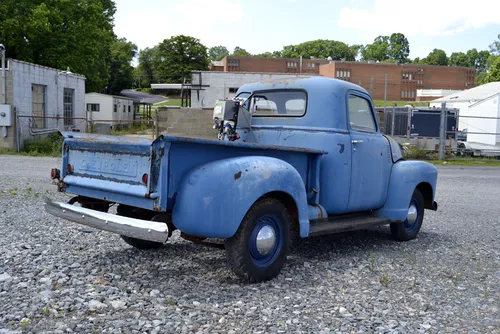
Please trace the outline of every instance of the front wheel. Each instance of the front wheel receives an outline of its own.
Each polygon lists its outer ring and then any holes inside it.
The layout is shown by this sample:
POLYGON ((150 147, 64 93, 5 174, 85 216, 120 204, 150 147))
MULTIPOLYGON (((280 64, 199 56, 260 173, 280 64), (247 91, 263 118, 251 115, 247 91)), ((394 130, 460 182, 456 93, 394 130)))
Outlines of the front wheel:
POLYGON ((291 219, 287 209, 283 203, 273 198, 263 198, 256 202, 249 210, 242 221, 238 230, 235 235, 225 241, 226 255, 233 270, 241 279, 250 283, 255 283, 269 280, 278 275, 284 264, 288 252, 290 233, 290 225, 291 219))
POLYGON ((406 241, 411 240, 416 238, 421 228, 424 216, 424 200, 423 196, 419 190, 415 189, 409 204, 407 216, 405 220, 401 223, 390 223, 390 229, 392 234, 395 239, 401 241, 406 241))

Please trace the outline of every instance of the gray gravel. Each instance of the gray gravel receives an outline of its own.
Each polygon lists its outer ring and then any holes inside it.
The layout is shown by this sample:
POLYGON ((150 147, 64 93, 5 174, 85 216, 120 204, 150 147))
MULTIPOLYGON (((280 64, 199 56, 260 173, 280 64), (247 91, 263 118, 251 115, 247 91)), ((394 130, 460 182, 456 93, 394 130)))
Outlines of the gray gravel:
POLYGON ((392 241, 387 227, 305 240, 289 258, 280 276, 269 282, 253 285, 241 284, 226 265, 224 251, 193 244, 176 236, 164 249, 153 251, 138 251, 125 244, 118 236, 104 232, 96 232, 50 216, 42 209, 45 194, 65 201, 70 196, 57 193, 49 178, 50 168, 60 164, 60 159, 10 156, 0 156, 0 260, 0 333, 69 333, 73 332, 150 333, 180 332, 249 333, 295 332, 310 333, 500 333, 500 229, 499 225, 500 169, 440 168, 438 196, 439 212, 427 212, 419 239, 404 243, 392 241))

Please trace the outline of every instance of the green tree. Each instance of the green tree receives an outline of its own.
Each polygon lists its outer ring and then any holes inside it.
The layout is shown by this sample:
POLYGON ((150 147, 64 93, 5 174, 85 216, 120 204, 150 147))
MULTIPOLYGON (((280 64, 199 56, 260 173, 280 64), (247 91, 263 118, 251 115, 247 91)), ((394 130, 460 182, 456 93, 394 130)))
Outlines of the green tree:
POLYGON ((249 52, 244 49, 239 47, 240 46, 236 46, 232 54, 232 56, 237 56, 248 57, 252 56, 249 52))
POLYGON ((426 58, 422 59, 422 63, 429 65, 436 65, 447 66, 448 64, 448 58, 445 51, 440 49, 433 49, 426 58))
POLYGON ((137 46, 131 42, 127 41, 124 37, 116 40, 111 47, 110 81, 107 87, 107 93, 114 94, 119 94, 124 89, 132 87, 134 80, 134 67, 130 64, 137 53, 137 46))
POLYGON ((284 58, 298 58, 301 56, 306 59, 314 58, 317 59, 325 59, 330 57, 334 60, 338 60, 345 59, 349 61, 354 61, 360 47, 357 45, 349 46, 343 42, 331 40, 324 40, 320 39, 316 40, 310 41, 295 45, 289 45, 284 47, 280 55, 284 58))
POLYGON ((489 44, 490 49, 490 53, 497 56, 500 55, 500 34, 496 36, 498 40, 494 41, 490 46, 489 44))
POLYGON ((394 60, 399 63, 406 63, 409 61, 408 56, 409 58, 410 49, 409 42, 405 35, 401 33, 393 33, 389 38, 389 45, 387 51, 389 58, 394 60))
POLYGON ((270 52, 263 52, 265 53, 255 54, 254 57, 272 58, 273 56, 274 55, 270 52))
POLYGON ((113 32, 113 17, 116 10, 113 0, 84 0, 74 1, 52 0, 1 0, 0 5, 0 39, 7 49, 7 56, 13 58, 63 70, 69 67, 72 72, 86 75, 86 91, 102 91, 109 81, 110 77, 109 68, 111 61, 111 46, 115 38, 113 32))
POLYGON ((215 47, 211 47, 208 52, 210 60, 215 61, 219 61, 223 59, 224 57, 229 55, 230 54, 228 50, 225 46, 213 46, 215 47))
POLYGON ((190 36, 178 35, 165 40, 158 45, 156 57, 157 61, 153 60, 153 67, 157 75, 156 80, 160 80, 163 82, 173 82, 180 83, 182 79, 182 73, 186 74, 195 70, 209 70, 209 60, 207 47, 200 43, 198 39, 190 36))
POLYGON ((463 52, 453 52, 450 56, 448 63, 451 66, 455 66, 472 67, 471 63, 475 61, 475 59, 471 59, 471 56, 474 57, 474 55, 470 55, 466 54, 463 52))
POLYGON ((138 61, 138 65, 136 69, 136 79, 140 87, 150 87, 151 84, 155 82, 155 76, 157 75, 158 67, 160 61, 158 53, 158 46, 150 48, 146 48, 139 52, 138 61))
POLYGON ((390 40, 389 36, 378 36, 371 45, 369 44, 363 47, 361 50, 362 59, 366 61, 369 60, 379 61, 383 61, 390 58, 389 50, 390 40))
POLYGON ((489 65, 489 71, 482 76, 480 83, 481 84, 500 81, 500 55, 493 55, 489 60, 490 64, 489 65))

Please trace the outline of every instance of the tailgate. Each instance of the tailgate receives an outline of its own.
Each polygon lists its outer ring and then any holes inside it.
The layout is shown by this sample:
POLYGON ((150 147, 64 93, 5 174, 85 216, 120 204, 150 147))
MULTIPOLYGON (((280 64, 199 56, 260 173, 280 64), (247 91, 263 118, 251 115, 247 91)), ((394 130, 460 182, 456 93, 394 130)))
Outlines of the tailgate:
MULTIPOLYGON (((62 179, 66 186, 68 192, 84 195, 91 197, 107 198, 104 194, 90 196, 86 193, 82 193, 83 189, 92 190, 101 192, 119 194, 144 198, 151 198, 149 191, 149 175, 151 171, 151 141, 143 138, 133 138, 67 132, 62 133, 65 138, 63 153, 62 179)), ((108 196, 109 199, 117 196, 108 196)))

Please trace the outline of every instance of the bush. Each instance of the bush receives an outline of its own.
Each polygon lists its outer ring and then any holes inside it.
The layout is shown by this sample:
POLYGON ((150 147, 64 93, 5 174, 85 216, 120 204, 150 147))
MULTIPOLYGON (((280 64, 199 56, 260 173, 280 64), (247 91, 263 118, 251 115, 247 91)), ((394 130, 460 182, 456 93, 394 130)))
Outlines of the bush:
POLYGON ((24 143, 24 151, 30 155, 41 156, 39 155, 48 156, 61 156, 62 146, 64 138, 57 133, 53 133, 43 138, 27 139, 24 143))

